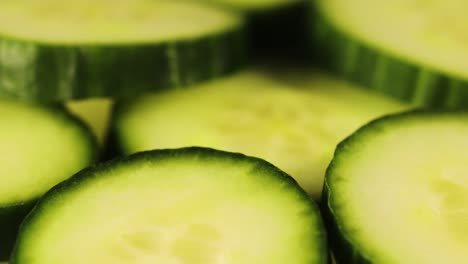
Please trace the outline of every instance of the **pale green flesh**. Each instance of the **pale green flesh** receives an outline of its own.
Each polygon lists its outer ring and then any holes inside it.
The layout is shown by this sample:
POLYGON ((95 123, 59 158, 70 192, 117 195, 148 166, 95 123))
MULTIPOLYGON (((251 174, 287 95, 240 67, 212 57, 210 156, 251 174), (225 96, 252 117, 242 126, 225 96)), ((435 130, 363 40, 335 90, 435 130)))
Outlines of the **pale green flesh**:
POLYGON ((48 200, 46 205, 28 224, 23 231, 17 263, 39 264, 60 263, 78 264, 85 263, 122 263, 145 264, 149 263, 184 264, 218 263, 225 264, 254 263, 258 264, 311 263, 321 263, 322 233, 318 215, 314 216, 309 204, 291 186, 269 176, 261 171, 252 172, 254 164, 215 160, 202 160, 173 159, 157 163, 143 162, 110 169, 93 175, 93 179, 67 192, 48 200))
POLYGON ((171 92, 141 97, 125 107, 116 118, 117 135, 125 153, 131 153, 143 150, 192 146, 203 146, 242 153, 263 158, 278 166, 294 177, 306 191, 317 199, 322 191, 324 173, 337 143, 364 123, 382 114, 402 110, 405 106, 360 90, 321 74, 308 71, 301 75, 303 79, 293 75, 294 82, 276 80, 273 76, 282 75, 261 70, 253 70, 236 76, 187 90, 171 92))
POLYGON ((0 169, 0 207, 13 205, 36 198, 61 181, 69 177, 79 170, 87 166, 91 159, 92 153, 88 135, 84 134, 83 129, 73 121, 48 109, 14 102, 0 101, 0 150, 1 154, 0 169))
POLYGON ((113 100, 109 98, 99 98, 95 99, 91 99, 76 101, 70 101, 65 104, 68 110, 87 124, 91 129, 101 145, 105 145, 106 137, 110 120, 112 105, 113 107, 113 100))
POLYGON ((413 0, 395 0, 391 1, 383 0, 318 0, 321 12, 336 26, 343 32, 352 36, 376 48, 399 57, 462 78, 468 78, 468 37, 466 27, 468 21, 465 12, 468 8, 468 2, 464 0, 433 0, 429 1, 413 0))
POLYGON ((389 122, 374 131, 370 128, 348 146, 348 150, 338 156, 331 174, 329 182, 335 214, 348 238, 374 263, 403 264, 409 263, 420 264, 463 263, 468 262, 468 167, 468 116, 454 115, 453 117, 427 116, 422 118, 418 117, 401 122, 389 122))
POLYGON ((238 17, 233 15, 193 1, 163 0, 82 0, 73 1, 51 0, 1 0, 0 5, 0 36, 50 43, 71 44, 165 42, 173 40, 197 38, 233 29, 241 23, 238 17))
POLYGON ((222 4, 236 8, 240 10, 247 11, 255 11, 269 9, 278 8, 293 4, 299 3, 304 1, 302 0, 203 0, 203 1, 222 4))

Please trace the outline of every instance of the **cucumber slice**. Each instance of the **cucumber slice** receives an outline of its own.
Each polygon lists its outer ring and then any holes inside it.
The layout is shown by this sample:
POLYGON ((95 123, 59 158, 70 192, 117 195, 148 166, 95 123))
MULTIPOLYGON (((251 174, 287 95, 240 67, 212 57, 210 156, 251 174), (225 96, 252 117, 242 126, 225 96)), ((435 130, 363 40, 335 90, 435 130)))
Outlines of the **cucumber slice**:
POLYGON ((95 141, 88 129, 80 122, 61 109, 1 100, 0 105, 0 152, 2 157, 0 163, 0 260, 8 259, 20 222, 37 199, 52 187, 93 162, 96 157, 96 148, 95 141))
POLYGON ((327 249, 324 232, 318 210, 314 204, 292 178, 265 161, 237 154, 207 149, 189 148, 174 150, 160 150, 138 154, 86 170, 48 192, 23 223, 11 264, 88 263, 184 263, 188 264, 211 263, 236 264, 240 263, 277 264, 291 263, 304 264, 327 263, 327 249))
POLYGON ((79 0, 72 3, 56 0, 0 0, 0 95, 30 100, 53 101, 75 98, 81 98, 111 96, 123 96, 151 90, 183 86, 219 76, 238 68, 243 62, 244 38, 243 21, 240 16, 193 1, 151 0, 123 0, 119 1, 103 0, 79 0))
POLYGON ((467 219, 468 191, 468 164, 468 113, 452 112, 411 112, 383 118, 373 122, 358 131, 339 145, 327 173, 325 184, 324 205, 332 243, 338 263, 390 263, 394 264, 409 263, 439 264, 444 263, 467 263, 468 225, 467 219))
POLYGON ((414 0, 387 1, 383 0, 359 0, 355 1, 341 0, 316 0, 313 26, 314 44, 318 58, 330 68, 341 75, 389 95, 424 106, 433 107, 462 107, 468 105, 468 49, 465 44, 465 30, 461 27, 465 24, 466 17, 463 11, 468 7, 468 2, 456 0, 438 0, 426 2, 414 0))
POLYGON ((383 114, 403 109, 407 106, 364 92, 349 85, 312 70, 304 70, 298 74, 303 69, 281 70, 276 71, 258 68, 183 91, 175 91, 142 96, 118 102, 115 108, 111 130, 114 144, 118 149, 114 152, 127 154, 145 150, 164 148, 176 148, 188 146, 204 146, 261 157, 275 164, 294 177, 305 190, 315 198, 319 197, 322 189, 325 170, 332 157, 334 148, 338 142, 365 122, 383 114))
POLYGON ((71 101, 66 103, 66 108, 72 113, 86 123, 91 129, 101 145, 101 146, 105 144, 109 126, 111 113, 113 104, 113 100, 108 98, 99 98, 97 99, 92 99, 77 101, 71 101))

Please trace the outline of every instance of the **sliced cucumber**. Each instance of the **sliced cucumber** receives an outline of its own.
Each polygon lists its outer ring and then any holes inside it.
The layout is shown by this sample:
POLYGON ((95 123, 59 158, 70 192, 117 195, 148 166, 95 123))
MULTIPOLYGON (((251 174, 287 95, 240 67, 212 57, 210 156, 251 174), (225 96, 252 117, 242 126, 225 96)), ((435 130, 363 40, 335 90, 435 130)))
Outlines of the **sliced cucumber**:
POLYGON ((88 125, 94 133, 98 140, 101 145, 105 144, 109 126, 111 113, 113 104, 113 100, 108 98, 101 98, 97 99, 92 99, 77 101, 71 101, 66 103, 66 108, 72 113, 78 117, 88 125))
POLYGON ((0 101, 0 152, 2 157, 0 163, 0 260, 4 260, 9 256, 20 222, 37 199, 56 184, 66 179, 95 160, 96 156, 94 139, 86 127, 61 109, 54 108, 9 101, 0 101))
POLYGON ((383 118, 364 127, 339 145, 327 173, 325 184, 324 205, 332 241, 338 263, 377 263, 387 264, 412 263, 417 264, 468 263, 468 255, 466 248, 468 244, 468 166, 468 113, 442 112, 433 113, 421 112, 411 112, 383 118))
POLYGON ((383 93, 423 106, 440 107, 459 107, 468 106, 468 50, 465 31, 462 27, 466 24, 466 17, 463 11, 468 7, 468 2, 457 0, 438 0, 430 1, 408 0, 387 1, 361 0, 354 1, 342 0, 315 0, 316 15, 313 20, 314 45, 319 58, 333 70, 350 79, 357 81, 383 93))
POLYGON ((355 89, 349 85, 312 70, 305 70, 301 73, 294 74, 298 69, 290 71, 282 70, 277 71, 258 68, 187 90, 147 95, 117 103, 113 117, 112 132, 117 153, 130 154, 138 151, 162 148, 177 148, 187 146, 203 146, 244 153, 264 158, 277 165, 295 178, 305 190, 315 198, 319 198, 322 188, 325 169, 332 156, 334 148, 338 142, 365 122, 382 114, 401 110, 406 106, 384 98, 355 89))
POLYGON ((243 62, 243 23, 240 16, 193 1, 153 0, 122 0, 118 1, 104 0, 78 0, 71 3, 58 0, 2 0, 0 4, 0 96, 14 97, 23 99, 47 101, 104 96, 124 96, 150 90, 183 86, 222 75, 239 67, 243 62))
POLYGON ((240 263, 277 264, 291 263, 302 264, 327 263, 327 249, 324 232, 317 208, 292 178, 265 161, 237 154, 208 149, 190 148, 174 150, 160 150, 138 154, 83 171, 47 193, 23 223, 11 264, 90 263, 183 263, 187 264, 212 263, 236 264, 240 263))

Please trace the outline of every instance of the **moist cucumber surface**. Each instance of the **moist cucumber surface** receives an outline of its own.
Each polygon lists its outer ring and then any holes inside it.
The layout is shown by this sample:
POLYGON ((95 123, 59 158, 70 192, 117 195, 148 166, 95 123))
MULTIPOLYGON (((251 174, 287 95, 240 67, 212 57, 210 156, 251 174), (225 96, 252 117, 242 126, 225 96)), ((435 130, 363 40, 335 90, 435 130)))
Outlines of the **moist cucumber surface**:
POLYGON ((66 263, 220 263, 257 263, 261 264, 306 263, 327 263, 327 247, 320 217, 316 206, 292 178, 265 161, 240 154, 222 152, 210 149, 190 148, 174 150, 163 150, 141 153, 107 163, 83 171, 53 189, 44 196, 23 224, 11 264, 66 263))
POLYGON ((164 148, 176 148, 188 146, 202 146, 243 153, 263 158, 278 166, 294 177, 305 190, 315 198, 319 198, 322 188, 325 169, 331 159, 334 148, 341 139, 369 120, 383 114, 403 109, 407 106, 379 96, 364 92, 348 84, 316 71, 307 69, 285 69, 273 70, 265 67, 252 69, 227 78, 182 91, 176 91, 142 96, 118 102, 115 108, 111 128, 113 143, 118 148, 115 152, 127 154, 145 150, 164 148))
POLYGON ((57 0, 4 0, 0 4, 0 34, 4 37, 54 44, 92 44, 103 43, 112 45, 126 43, 136 44, 141 43, 167 42, 187 38, 197 38, 204 35, 222 32, 229 28, 235 28, 239 23, 239 19, 233 16, 191 1, 145 0, 138 0, 134 1, 126 0, 113 1, 107 0, 81 0, 70 3, 57 0))
POLYGON ((0 2, 0 77, 0 96, 13 97, 35 101, 54 101, 67 99, 109 96, 124 96, 150 90, 178 87, 216 77, 236 69, 243 64, 243 19, 238 15, 194 1, 171 0, 121 0, 117 1, 101 0, 81 0, 70 3, 57 0, 6 0, 0 2))
POLYGON ((20 222, 36 200, 43 194, 55 185, 71 176, 94 161, 96 157, 94 138, 85 126, 62 109, 9 101, 0 100, 0 142, 2 158, 0 164, 0 260, 6 259, 10 253, 11 247, 20 222))
POLYGON ((339 145, 327 173, 325 184, 324 208, 331 239, 338 263, 422 263, 426 264, 439 263, 464 263, 468 261, 466 247, 468 243, 467 204, 467 164, 468 156, 465 150, 468 145, 468 114, 464 112, 412 112, 382 118, 363 127, 339 145))
POLYGON ((466 33, 463 28, 465 17, 462 10, 468 7, 466 2, 458 0, 444 1, 440 0, 425 2, 415 0, 405 1, 378 1, 360 0, 356 1, 334 0, 329 1, 318 0, 313 2, 316 10, 314 20, 314 43, 324 60, 330 67, 353 80, 359 81, 381 92, 425 106, 446 107, 458 107, 467 105, 468 82, 468 47, 466 43, 466 33))

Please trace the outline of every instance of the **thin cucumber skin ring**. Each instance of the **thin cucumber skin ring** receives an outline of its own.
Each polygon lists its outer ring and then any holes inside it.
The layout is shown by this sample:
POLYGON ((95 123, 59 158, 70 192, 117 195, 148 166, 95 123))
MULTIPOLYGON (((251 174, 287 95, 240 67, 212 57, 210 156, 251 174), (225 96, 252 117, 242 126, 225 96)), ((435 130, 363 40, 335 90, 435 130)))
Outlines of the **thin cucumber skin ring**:
POLYGON ((11 98, 39 102, 56 102, 73 99, 81 99, 97 97, 123 97, 143 92, 184 87, 225 75, 242 67, 246 61, 245 33, 244 24, 224 32, 220 32, 194 39, 184 39, 165 43, 153 44, 120 44, 112 45, 108 44, 84 45, 54 45, 0 37, 0 97, 11 98))
POLYGON ((330 247, 333 252, 337 264, 374 264, 371 258, 365 254, 361 248, 350 238, 349 234, 342 230, 342 226, 341 219, 337 219, 335 212, 335 206, 332 200, 334 194, 330 188, 329 184, 332 179, 337 161, 336 157, 341 155, 341 152, 347 152, 350 144, 356 140, 360 140, 361 133, 366 133, 367 130, 373 128, 377 125, 391 121, 403 119, 410 117, 414 117, 430 115, 462 114, 468 117, 468 111, 464 110, 437 110, 417 109, 394 114, 386 115, 380 118, 374 120, 364 125, 355 132, 338 144, 334 153, 334 157, 327 169, 324 182, 324 186, 320 204, 320 208, 328 234, 328 239, 330 247))
MULTIPOLYGON (((27 201, 18 201, 10 206, 0 206, 0 262, 5 261, 9 258, 17 236, 18 230, 23 220, 33 207, 39 198, 35 198, 27 201)), ((97 140, 93 135, 87 125, 71 114, 61 105, 55 105, 50 107, 50 108, 58 118, 62 118, 67 119, 76 124, 78 129, 83 130, 83 136, 87 137, 85 141, 89 144, 89 164, 92 164, 98 160, 98 145, 97 140)))
POLYGON ((297 190, 297 196, 310 205, 317 214, 316 225, 321 232, 316 236, 321 242, 319 246, 321 254, 321 259, 315 264, 326 264, 330 263, 330 256, 328 253, 328 246, 324 224, 320 215, 320 209, 316 204, 292 177, 273 165, 259 158, 248 156, 241 153, 228 152, 210 148, 200 147, 187 147, 176 149, 160 149, 140 152, 127 156, 121 156, 106 162, 89 167, 79 172, 70 178, 62 182, 51 189, 43 196, 39 200, 23 222, 20 229, 18 239, 14 248, 13 253, 9 261, 10 264, 23 264, 18 261, 21 251, 20 246, 22 233, 28 228, 29 222, 33 222, 36 216, 42 214, 47 206, 48 199, 52 199, 67 191, 71 191, 83 184, 94 179, 94 175, 96 171, 105 171, 109 169, 145 161, 149 160, 157 162, 159 160, 169 159, 175 157, 182 157, 187 155, 192 158, 195 156, 206 158, 220 157, 226 160, 240 161, 248 159, 254 165, 253 170, 259 170, 263 173, 267 172, 280 181, 290 185, 297 190))
POLYGON ((442 72, 438 70, 414 63, 359 41, 352 36, 335 27, 321 12, 315 0, 311 0, 309 6, 310 14, 309 19, 310 31, 309 35, 311 36, 309 45, 311 49, 312 59, 332 72, 346 79, 362 85, 383 94, 421 107, 434 108, 449 108, 453 109, 468 108, 468 80, 442 72))

